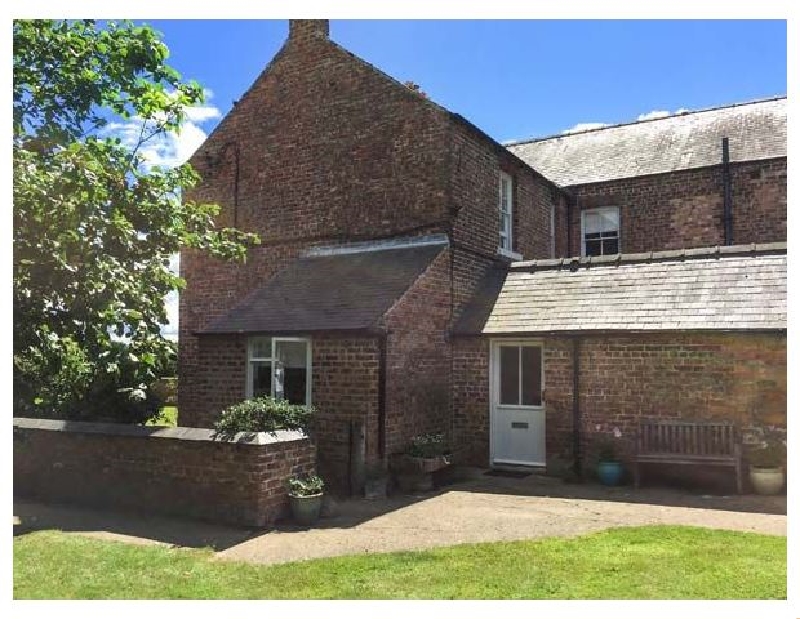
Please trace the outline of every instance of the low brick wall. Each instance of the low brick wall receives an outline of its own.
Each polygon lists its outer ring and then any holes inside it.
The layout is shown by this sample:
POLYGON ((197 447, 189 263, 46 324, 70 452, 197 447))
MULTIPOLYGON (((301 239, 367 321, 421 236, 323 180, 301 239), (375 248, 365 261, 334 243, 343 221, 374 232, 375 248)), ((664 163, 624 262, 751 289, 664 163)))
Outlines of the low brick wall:
POLYGON ((16 496, 52 501, 174 515, 254 527, 267 526, 284 516, 288 507, 285 484, 290 475, 312 472, 315 466, 315 449, 311 441, 296 432, 278 432, 276 436, 265 433, 238 436, 234 441, 213 440, 211 430, 195 428, 154 428, 105 423, 68 422, 53 420, 14 418, 14 492, 16 496))

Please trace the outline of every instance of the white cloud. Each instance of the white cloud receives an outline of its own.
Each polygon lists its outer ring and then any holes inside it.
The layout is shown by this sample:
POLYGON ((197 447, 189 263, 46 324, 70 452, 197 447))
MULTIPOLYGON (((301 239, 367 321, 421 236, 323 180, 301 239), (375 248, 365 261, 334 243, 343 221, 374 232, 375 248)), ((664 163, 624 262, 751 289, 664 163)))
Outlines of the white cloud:
POLYGON ((675 115, 685 114, 690 110, 682 107, 673 112, 661 110, 655 110, 647 113, 641 114, 637 117, 637 121, 642 121, 663 118, 675 115))
MULTIPOLYGON (((185 120, 178 132, 161 134, 147 140, 139 149, 146 167, 160 166, 170 168, 180 165, 186 162, 207 137, 207 132, 199 125, 222 117, 221 110, 209 102, 213 97, 213 92, 207 88, 204 92, 206 103, 185 108, 185 120)), ((136 117, 127 122, 116 122, 108 124, 104 129, 104 134, 120 138, 124 144, 132 148, 139 142, 145 120, 136 117)), ((150 127, 144 127, 147 133, 150 127)))
POLYGON ((610 126, 606 123, 579 123, 561 132, 563 134, 569 134, 573 133, 598 129, 608 126, 610 126))
POLYGON ((647 113, 641 114, 637 117, 637 121, 643 121, 662 118, 670 116, 670 112, 661 110, 654 110, 647 113))
MULTIPOLYGON (((638 122, 663 118, 690 112, 687 108, 682 107, 673 112, 662 110, 655 110, 641 114, 636 119, 638 122)), ((607 123, 596 123, 590 122, 588 123, 579 123, 561 132, 563 134, 569 134, 611 126, 607 123)))

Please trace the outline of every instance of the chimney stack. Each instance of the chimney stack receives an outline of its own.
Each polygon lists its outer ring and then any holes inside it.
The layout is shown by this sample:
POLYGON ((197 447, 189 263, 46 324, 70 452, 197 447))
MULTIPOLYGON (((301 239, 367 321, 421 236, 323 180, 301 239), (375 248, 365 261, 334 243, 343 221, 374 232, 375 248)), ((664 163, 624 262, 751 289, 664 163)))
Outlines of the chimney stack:
POLYGON ((329 20, 289 20, 289 39, 296 41, 307 41, 315 39, 320 39, 327 40, 329 37, 329 20))

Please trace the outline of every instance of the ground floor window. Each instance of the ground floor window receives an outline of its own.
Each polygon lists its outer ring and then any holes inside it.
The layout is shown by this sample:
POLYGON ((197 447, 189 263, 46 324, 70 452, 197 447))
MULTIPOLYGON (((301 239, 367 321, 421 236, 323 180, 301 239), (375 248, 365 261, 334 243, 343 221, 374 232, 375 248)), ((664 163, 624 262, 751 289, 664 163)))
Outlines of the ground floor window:
POLYGON ((297 338, 252 337, 248 342, 248 359, 246 393, 247 397, 271 396, 277 399, 286 400, 293 404, 311 405, 311 343, 309 339, 297 338))

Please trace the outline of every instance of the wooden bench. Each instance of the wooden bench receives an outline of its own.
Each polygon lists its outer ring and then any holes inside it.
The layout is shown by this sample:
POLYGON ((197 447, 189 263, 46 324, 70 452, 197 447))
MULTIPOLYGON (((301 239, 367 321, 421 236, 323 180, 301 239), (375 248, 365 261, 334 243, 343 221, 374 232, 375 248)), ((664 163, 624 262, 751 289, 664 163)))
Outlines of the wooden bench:
POLYGON ((636 453, 633 458, 635 487, 640 487, 640 464, 647 463, 682 464, 703 464, 735 468, 737 492, 742 494, 741 450, 734 424, 726 422, 671 420, 642 420, 640 424, 637 439, 636 453))

